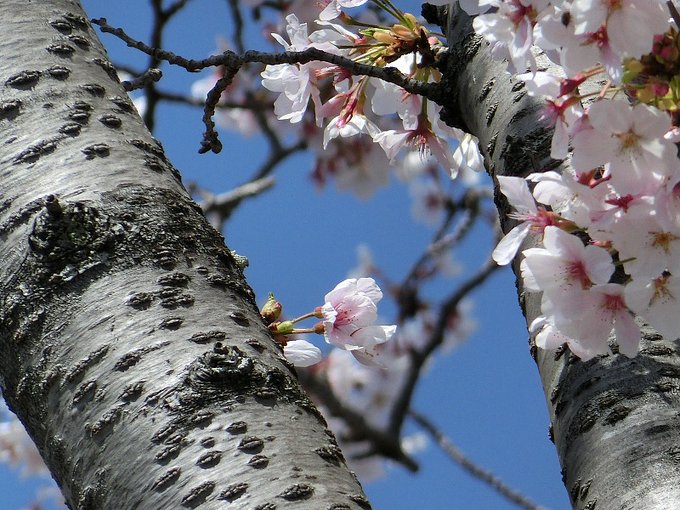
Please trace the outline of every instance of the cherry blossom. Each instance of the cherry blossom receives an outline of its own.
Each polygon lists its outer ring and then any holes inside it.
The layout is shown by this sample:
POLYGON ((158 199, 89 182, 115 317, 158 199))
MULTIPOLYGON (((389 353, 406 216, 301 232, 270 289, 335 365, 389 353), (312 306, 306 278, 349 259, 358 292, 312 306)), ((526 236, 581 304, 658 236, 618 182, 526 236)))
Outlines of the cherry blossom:
POLYGON ((537 96, 544 96, 546 104, 541 115, 541 120, 545 122, 547 126, 554 128, 551 150, 551 157, 555 159, 565 159, 568 155, 569 133, 576 126, 576 122, 584 113, 578 101, 571 97, 560 98, 564 95, 562 89, 563 80, 555 75, 543 72, 537 72, 518 75, 518 78, 525 82, 530 95, 537 96))
POLYGON ((641 315, 662 335, 668 340, 676 340, 680 335, 680 278, 669 273, 664 273, 656 278, 650 279, 639 278, 632 281, 626 285, 625 292, 626 301, 631 310, 641 315))
POLYGON ((614 52, 621 56, 634 57, 639 57, 651 50, 654 35, 664 32, 668 26, 669 13, 663 0, 574 0, 571 11, 574 21, 576 34, 595 33, 606 23, 609 42, 614 52))
POLYGON ((557 52, 559 62, 567 76, 571 77, 599 63, 603 65, 612 80, 616 83, 620 83, 623 76, 622 56, 614 51, 610 44, 608 32, 606 26, 598 26, 594 31, 577 33, 569 2, 565 1, 561 4, 546 10, 538 20, 535 29, 537 43, 543 48, 550 51, 557 52))
POLYGON ((590 186, 591 180, 591 175, 587 173, 576 175, 568 169, 561 173, 550 171, 539 173, 534 173, 527 176, 527 180, 534 183, 533 195, 537 202, 550 206, 551 210, 564 219, 569 220, 582 227, 588 227, 598 218, 602 217, 602 210, 611 206, 604 201, 610 196, 611 190, 605 182, 595 186, 590 186))
MULTIPOLYGON (((282 120, 288 120, 292 123, 300 122, 307 108, 310 98, 319 109, 321 105, 320 97, 315 72, 326 65, 319 62, 311 62, 303 65, 280 64, 276 65, 268 65, 262 73, 262 85, 269 90, 280 93, 274 105, 276 116, 282 120)), ((295 13, 285 17, 288 24, 286 28, 290 40, 290 44, 276 33, 272 33, 272 37, 283 46, 286 51, 302 51, 309 47, 315 47, 331 53, 338 53, 337 47, 330 43, 315 43, 310 39, 306 23, 300 23, 295 13)))
POLYGON ((479 183, 479 174, 485 171, 484 161, 478 146, 479 140, 473 135, 461 131, 457 133, 458 145, 452 155, 457 170, 462 176, 463 181, 470 185, 479 183))
POLYGON ((587 171, 609 162, 609 169, 614 183, 621 191, 633 193, 642 190, 660 180, 662 176, 670 175, 678 166, 675 144, 664 139, 664 135, 670 128, 670 118, 666 113, 643 104, 638 104, 631 108, 623 101, 602 100, 595 103, 588 109, 588 116, 592 129, 582 130, 573 139, 574 151, 572 162, 576 170, 587 171))
MULTIPOLYGON (((418 117, 422 110, 423 97, 404 91, 400 86, 377 79, 371 79, 371 82, 375 88, 371 101, 371 106, 372 110, 376 115, 383 116, 393 114, 398 114, 403 123, 403 128, 408 130, 416 128, 418 123, 418 117)), ((390 67, 394 67, 407 76, 413 76, 421 59, 417 56, 413 54, 400 56, 397 60, 387 65, 390 67)))
POLYGON ((614 267, 610 254, 602 248, 590 245, 586 247, 579 238, 565 232, 554 226, 547 226, 544 231, 543 240, 544 248, 530 248, 523 252, 525 257, 521 264, 522 273, 526 287, 531 290, 542 291, 555 301, 559 301, 558 297, 566 290, 587 290, 595 284, 606 284, 614 271, 614 267))
POLYGON ((340 283, 330 292, 325 297, 325 303, 321 309, 323 317, 324 333, 325 338, 328 343, 347 350, 369 349, 390 339, 396 331, 396 326, 385 326, 375 325, 377 318, 377 303, 382 299, 383 293, 372 278, 360 278, 358 279, 347 279, 340 283))
POLYGON ((475 31, 496 47, 497 52, 507 52, 515 69, 521 72, 527 68, 527 62, 534 62, 529 50, 533 42, 533 26, 539 13, 549 5, 549 0, 493 0, 489 5, 498 8, 495 12, 479 15, 474 19, 473 24, 475 31))
POLYGON ((388 422, 392 405, 400 391, 403 383, 404 373, 408 365, 408 358, 404 356, 394 358, 389 370, 375 368, 361 364, 348 353, 335 348, 329 355, 325 367, 328 381, 335 395, 343 402, 353 408, 361 410, 367 421, 377 426, 385 426, 388 422))
POLYGON ((458 165, 451 152, 446 141, 438 134, 429 119, 421 114, 416 125, 413 129, 395 130, 388 130, 377 133, 372 137, 383 149, 390 160, 394 160, 398 152, 405 147, 416 148, 423 158, 431 153, 444 169, 450 172, 452 178, 456 176, 458 171, 458 165))
POLYGON ((613 329, 614 330, 619 348, 619 352, 629 357, 636 356, 639 347, 640 331, 627 307, 624 296, 624 286, 608 282, 608 284, 592 286, 588 291, 583 293, 573 294, 554 308, 555 324, 559 330, 569 337, 577 339, 582 345, 592 346, 605 345, 613 329))
POLYGON ((680 225, 662 225, 651 209, 651 203, 631 210, 612 226, 609 233, 610 238, 618 250, 621 259, 626 272, 634 278, 642 277, 651 278, 657 277, 663 270, 667 270, 676 275, 680 275, 680 225))
MULTIPOLYGON (((499 188, 515 211, 508 216, 520 222, 499 243, 492 256, 500 264, 509 264, 530 232, 544 245, 524 251, 521 270, 527 290, 543 292, 541 315, 531 327, 538 347, 552 348, 565 343, 584 360, 610 351, 606 340, 612 330, 617 334, 620 353, 630 356, 637 352, 639 335, 631 310, 653 322, 661 331, 670 332, 680 269, 680 168, 674 143, 679 137, 668 112, 680 108, 667 76, 655 72, 672 68, 677 35, 669 30, 668 10, 663 0, 460 0, 459 5, 474 17, 473 28, 487 40, 495 57, 509 59, 510 69, 533 69, 521 76, 530 95, 544 98, 542 121, 554 129, 550 156, 571 161, 573 166, 531 174, 527 178, 498 176, 499 188), (550 74, 533 68, 532 44, 537 44, 565 72, 550 74), (599 79, 605 85, 586 111, 581 103, 595 96, 582 86, 599 79), (628 277, 625 286, 609 282, 616 259, 628 277)), ((280 119, 300 122, 311 98, 319 127, 326 123, 314 177, 321 184, 332 174, 338 185, 367 196, 387 180, 387 162, 397 166, 397 176, 411 185, 417 214, 437 216, 443 203, 433 158, 454 177, 461 171, 471 184, 477 180, 471 171, 485 167, 474 136, 441 124, 435 104, 375 78, 357 78, 334 66, 310 67, 306 66, 268 67, 263 75, 269 89, 280 93, 275 110, 280 119), (369 139, 385 153, 382 161, 364 146, 354 142, 369 139), (320 104, 319 82, 326 77, 332 82, 324 105, 320 104), (409 150, 398 162, 403 147, 409 150)), ((324 27, 308 36, 306 25, 289 16, 287 29, 290 43, 275 37, 286 49, 300 49, 316 45, 331 45, 334 51, 366 64, 396 67, 406 76, 423 81, 438 81, 438 73, 423 63, 425 53, 437 51, 438 44, 411 14, 394 14, 399 21, 391 27, 381 27, 378 18, 356 34, 340 25, 351 18, 340 15, 341 9, 362 5, 365 0, 330 0, 317 23, 324 27), (432 40, 425 52, 417 45, 432 40)), ((378 295, 358 288, 373 280, 362 278, 344 281, 327 296, 323 317, 326 341, 351 352, 364 363, 381 366, 396 347, 385 347, 385 340, 394 334, 394 326, 376 326, 378 295)))
POLYGON ((5 421, 0 421, 0 461, 8 463, 14 466, 20 466, 24 476, 43 475, 49 474, 48 469, 41 457, 39 452, 27 433, 22 424, 15 418, 5 421))
POLYGON ((352 191, 359 199, 367 199, 373 196, 378 189, 388 184, 390 167, 389 161, 382 150, 367 137, 354 136, 349 138, 337 137, 330 140, 324 150, 319 142, 319 148, 316 152, 316 161, 312 178, 319 187, 323 186, 330 177, 334 178, 337 189, 341 191, 352 191))
POLYGON ((498 180, 500 189, 516 212, 510 213, 509 217, 523 221, 505 235, 493 251, 492 258, 500 265, 506 265, 511 262, 525 238, 531 232, 542 232, 546 226, 556 224, 557 220, 554 214, 542 208, 538 208, 525 180, 519 177, 503 176, 498 176, 498 180))
POLYGON ((430 225, 435 225, 440 221, 443 214, 446 201, 446 196, 439 184, 430 179, 425 180, 419 179, 413 181, 409 187, 410 192, 413 199, 411 210, 414 217, 430 225))
MULTIPOLYGON (((596 342, 586 346, 579 341, 563 334, 554 324, 554 317, 550 314, 547 316, 541 315, 536 318, 529 327, 529 331, 533 334, 535 334, 534 339, 537 347, 548 350, 554 350, 565 344, 569 347, 571 351, 583 361, 587 361, 599 355, 604 355, 610 352, 609 345, 605 342, 596 342)), ((543 310, 549 309, 554 305, 548 300, 543 300, 543 310)))
POLYGON ((369 0, 331 0, 328 4, 319 15, 319 18, 324 21, 329 20, 336 18, 340 15, 342 8, 351 8, 360 6, 366 3, 369 0))
POLYGON ((323 145, 325 149, 330 141, 338 137, 347 138, 355 136, 362 133, 374 136, 379 133, 379 128, 369 119, 361 113, 355 111, 347 121, 345 116, 339 115, 331 119, 324 131, 324 138, 323 145))

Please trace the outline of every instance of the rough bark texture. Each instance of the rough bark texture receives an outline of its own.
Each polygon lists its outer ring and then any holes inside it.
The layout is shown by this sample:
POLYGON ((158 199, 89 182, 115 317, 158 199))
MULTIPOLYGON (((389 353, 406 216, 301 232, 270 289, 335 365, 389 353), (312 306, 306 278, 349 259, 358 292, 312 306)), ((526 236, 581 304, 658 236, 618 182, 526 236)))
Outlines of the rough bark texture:
POLYGON ((144 128, 77 1, 68 0, 0 0, 0 88, 0 380, 5 398, 32 435, 72 509, 244 508, 266 510, 289 508, 330 509, 365 509, 370 507, 321 417, 299 387, 294 374, 260 320, 253 296, 229 251, 188 196, 161 147, 144 128))
MULTIPOLYGON (((680 497, 680 359, 677 341, 667 342, 644 324, 640 355, 632 360, 616 353, 583 363, 565 350, 556 353, 537 350, 531 341, 531 351, 537 363, 544 388, 552 425, 551 432, 562 466, 563 479, 575 509, 629 509, 644 510, 677 508, 680 497)), ((486 43, 473 33, 468 16, 451 7, 451 16, 444 10, 428 12, 445 26, 448 18, 448 39, 452 48, 446 63, 447 99, 445 117, 449 122, 465 128, 478 137, 491 176, 504 175, 523 176, 531 172, 553 169, 570 163, 551 160, 549 156, 552 132, 542 127, 538 119, 540 102, 528 96, 523 83, 513 79, 504 71, 505 65, 492 59, 486 43)), ((540 312, 540 296, 524 292, 518 280, 519 301, 529 324, 540 312)), ((504 197, 496 195, 503 231, 507 231, 515 225, 507 216, 509 209, 504 197)), ((544 70, 552 65, 544 56, 538 55, 539 69, 544 70)), ((513 267, 518 275, 518 259, 513 267)))

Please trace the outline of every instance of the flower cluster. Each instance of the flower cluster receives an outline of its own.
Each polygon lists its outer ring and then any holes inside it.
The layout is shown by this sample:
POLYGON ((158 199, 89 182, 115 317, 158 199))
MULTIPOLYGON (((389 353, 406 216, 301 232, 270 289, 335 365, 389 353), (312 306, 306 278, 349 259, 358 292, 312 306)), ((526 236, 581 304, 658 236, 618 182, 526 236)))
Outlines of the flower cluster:
POLYGON ((396 326, 377 325, 377 305, 384 295, 376 283, 372 278, 351 278, 343 281, 325 296, 325 303, 309 313, 292 320, 278 321, 283 307, 271 294, 260 312, 277 340, 282 345, 285 357, 297 366, 309 366, 321 361, 321 351, 314 345, 304 340, 287 338, 288 336, 304 333, 323 334, 327 343, 344 350, 350 351, 358 361, 367 365, 376 365, 375 359, 378 353, 378 346, 388 341, 395 334, 396 326), (313 327, 305 329, 295 328, 295 324, 310 317, 322 320, 313 327))
MULTIPOLYGON (((299 124, 305 117, 309 104, 313 104, 316 125, 323 128, 322 145, 325 151, 333 141, 365 135, 383 150, 390 162, 394 163, 403 149, 419 152, 422 157, 431 155, 453 177, 463 168, 482 169, 481 157, 471 136, 447 126, 438 119, 439 106, 420 96, 410 93, 395 85, 375 78, 353 76, 346 68, 315 61, 303 64, 268 65, 262 73, 262 84, 266 89, 279 94, 275 102, 275 113, 279 119, 299 124)), ((312 47, 365 64, 381 67, 394 67, 409 78, 427 83, 439 81, 440 75, 435 66, 438 53, 443 50, 442 42, 412 15, 401 11, 388 0, 373 0, 374 4, 396 20, 391 26, 383 26, 375 20, 361 21, 340 10, 362 5, 368 0, 331 0, 314 23, 320 28, 309 34, 308 23, 301 23, 295 13, 286 16, 288 41, 277 34, 271 34, 286 51, 303 51, 312 47), (361 28, 355 33, 347 28, 361 28)))
POLYGON ((565 343, 583 360, 609 352, 608 337, 615 331, 620 353, 633 357, 639 349, 640 330, 632 315, 638 314, 669 340, 680 336, 680 162, 677 155, 678 66, 680 62, 678 34, 663 0, 575 0, 571 1, 491 0, 474 5, 481 12, 490 7, 497 8, 474 19, 474 27, 520 70, 532 65, 529 44, 539 44, 564 71, 563 77, 533 70, 521 76, 530 94, 545 98, 544 120, 555 128, 551 157, 563 160, 571 151, 571 169, 530 174, 527 178, 498 177, 500 189, 513 207, 519 224, 502 239, 493 254, 499 264, 509 264, 527 235, 538 234, 544 246, 524 250, 521 271, 526 290, 542 292, 542 315, 531 324, 538 347, 555 348, 565 343), (604 78, 607 83, 587 107, 588 96, 579 94, 584 82, 604 78))
MULTIPOLYGON (((475 137, 445 124, 439 118, 440 107, 431 101, 380 79, 354 76, 350 70, 323 62, 314 61, 301 64, 266 65, 261 74, 263 88, 255 89, 252 77, 258 71, 254 66, 241 68, 217 102, 215 121, 219 126, 249 136, 262 131, 282 141, 295 137, 308 148, 315 158, 310 176, 319 189, 333 181, 339 191, 350 191, 363 200, 369 198, 378 190, 388 185, 391 171, 412 190, 414 217, 428 223, 437 222, 449 208, 444 194, 478 182, 479 177, 474 175, 485 167, 475 137), (463 178, 451 183, 448 177, 457 175, 463 178)), ((416 17, 400 10, 387 0, 337 0, 314 3, 310 0, 296 0, 284 5, 285 20, 277 30, 284 35, 271 33, 272 42, 287 51, 301 52, 313 48, 363 64, 384 68, 393 68, 415 81, 430 83, 440 81, 440 74, 436 67, 440 55, 445 49, 439 39, 442 35, 432 32, 416 17), (371 9, 361 9, 361 4, 372 3, 371 9), (343 11, 359 7, 351 16, 343 11)), ((224 74, 224 68, 217 68, 213 74, 194 83, 191 92, 196 99, 203 99, 224 74)), ((249 0, 250 4, 261 6, 261 0, 249 0)))
POLYGON ((460 4, 470 14, 484 13, 474 19, 474 29, 489 41, 496 55, 509 60, 515 71, 522 72, 527 66, 535 64, 530 49, 534 44, 553 54, 555 59, 563 68, 568 77, 573 77, 583 70, 602 65, 615 83, 620 83, 623 77, 623 61, 628 58, 639 58, 650 51, 654 35, 665 33, 668 28, 669 12, 663 0, 466 0, 460 4))

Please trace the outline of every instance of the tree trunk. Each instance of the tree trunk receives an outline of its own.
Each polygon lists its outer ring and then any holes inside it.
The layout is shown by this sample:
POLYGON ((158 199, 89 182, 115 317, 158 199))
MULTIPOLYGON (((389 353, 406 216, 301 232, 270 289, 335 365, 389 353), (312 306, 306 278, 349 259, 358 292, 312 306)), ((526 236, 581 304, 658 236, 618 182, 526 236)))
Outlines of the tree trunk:
POLYGON ((178 174, 140 120, 77 1, 67 0, 1 0, 0 97, 0 380, 7 403, 28 428, 72 509, 224 508, 272 509, 276 508, 365 509, 370 507, 322 418, 297 384, 295 375, 261 321, 253 295, 220 235, 208 223, 181 185, 178 174))
MULTIPOLYGON (((531 339, 531 351, 537 363, 544 389, 551 419, 551 433, 561 462, 563 478, 575 509, 629 509, 644 510, 677 508, 680 495, 680 361, 677 342, 666 341, 644 324, 640 355, 631 360, 617 353, 582 362, 565 350, 559 352, 538 350, 531 339)), ((445 72, 447 102, 444 115, 447 121, 465 129, 477 136, 491 176, 524 176, 532 172, 566 168, 570 161, 558 162, 549 158, 552 130, 542 127, 538 119, 541 101, 528 96, 523 83, 512 78, 505 70, 505 64, 492 59, 486 43, 473 33, 469 17, 451 5, 447 33, 450 49, 445 72)), ((525 292, 518 277, 519 301, 529 324, 540 313, 540 295, 525 292)), ((515 225, 507 216, 509 209, 505 198, 496 194, 503 231, 507 231, 515 225)), ((431 10, 427 12, 447 26, 446 10, 431 10)), ((538 55, 538 68, 544 70, 556 67, 544 56, 538 55)), ((519 276, 519 256, 513 266, 519 276)))

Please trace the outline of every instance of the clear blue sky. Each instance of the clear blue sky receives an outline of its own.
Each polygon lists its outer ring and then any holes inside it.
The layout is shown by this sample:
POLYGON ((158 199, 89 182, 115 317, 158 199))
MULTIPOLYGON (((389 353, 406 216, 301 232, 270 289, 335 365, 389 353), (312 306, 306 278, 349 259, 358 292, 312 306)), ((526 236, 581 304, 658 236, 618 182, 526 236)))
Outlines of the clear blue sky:
MULTIPOLYGON (((473 295, 478 328, 469 341, 447 356, 438 358, 418 387, 413 408, 428 415, 471 458, 543 506, 556 510, 570 509, 553 445, 548 439, 548 417, 536 367, 529 356, 526 329, 517 301, 512 273, 507 268, 493 276, 487 284, 473 295)), ((251 263, 246 274, 261 302, 269 291, 275 291, 291 315, 311 309, 356 263, 356 246, 361 242, 369 244, 379 265, 394 279, 400 280, 431 237, 431 229, 411 220, 409 193, 395 179, 371 201, 364 202, 330 188, 317 193, 309 179, 310 158, 299 155, 276 172, 278 187, 240 207, 225 231, 228 246, 247 256, 251 263)), ((387 478, 364 485, 376 510, 449 509, 505 510, 515 508, 448 461, 431 442, 418 457, 422 469, 415 475, 396 465, 390 469, 387 478)), ((223 154, 197 155, 201 133, 201 110, 169 104, 159 111, 156 134, 186 181, 195 180, 215 192, 224 191, 250 177, 265 152, 262 145, 222 131, 223 154)), ((196 0, 172 23, 165 48, 198 59, 214 51, 219 35, 228 37, 230 28, 226 0, 196 0)), ((146 0, 83 1, 90 17, 106 17, 112 25, 124 27, 133 37, 147 38, 149 14, 146 0)), ((18 510, 29 501, 33 484, 21 482, 0 465, 0 510, 18 510)), ((472 271, 490 250, 489 234, 481 232, 455 255, 464 267, 472 271)), ((203 76, 164 67, 163 89, 187 93, 192 82, 203 76)), ((144 64, 145 59, 107 35, 103 40, 115 62, 144 64)), ((448 280, 432 286, 432 293, 441 295, 452 282, 448 280)), ((403 8, 419 12, 418 3, 396 3, 403 8)), ((389 319, 389 306, 382 314, 389 319)))

